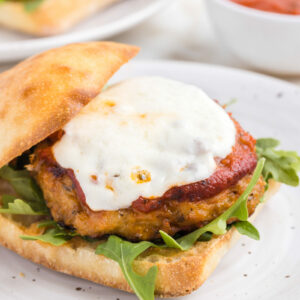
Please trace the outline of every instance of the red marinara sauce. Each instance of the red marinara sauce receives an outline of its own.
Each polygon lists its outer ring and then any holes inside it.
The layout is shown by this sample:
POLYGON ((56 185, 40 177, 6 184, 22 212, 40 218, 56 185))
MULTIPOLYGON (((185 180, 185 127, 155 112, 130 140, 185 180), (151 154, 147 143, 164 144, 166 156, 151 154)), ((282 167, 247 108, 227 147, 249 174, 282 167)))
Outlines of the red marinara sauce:
POLYGON ((300 15, 300 0, 231 0, 231 1, 244 6, 260 10, 277 13, 283 14, 296 15, 300 15))

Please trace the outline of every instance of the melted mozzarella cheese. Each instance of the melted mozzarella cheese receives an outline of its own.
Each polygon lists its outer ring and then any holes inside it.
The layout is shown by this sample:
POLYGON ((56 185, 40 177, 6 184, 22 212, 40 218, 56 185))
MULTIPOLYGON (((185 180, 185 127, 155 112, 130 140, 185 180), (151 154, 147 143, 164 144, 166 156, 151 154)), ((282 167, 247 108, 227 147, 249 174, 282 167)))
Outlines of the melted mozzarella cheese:
POLYGON ((155 77, 147 77, 127 80, 111 87, 103 92, 83 109, 79 114, 64 127, 65 133, 61 140, 54 145, 53 152, 57 161, 62 167, 73 169, 77 179, 86 197, 86 203, 93 211, 104 210, 115 210, 129 207, 139 196, 148 197, 158 197, 164 194, 170 187, 190 183, 208 178, 216 170, 215 156, 225 158, 232 150, 235 140, 236 130, 232 121, 226 112, 197 87, 166 79, 155 77))

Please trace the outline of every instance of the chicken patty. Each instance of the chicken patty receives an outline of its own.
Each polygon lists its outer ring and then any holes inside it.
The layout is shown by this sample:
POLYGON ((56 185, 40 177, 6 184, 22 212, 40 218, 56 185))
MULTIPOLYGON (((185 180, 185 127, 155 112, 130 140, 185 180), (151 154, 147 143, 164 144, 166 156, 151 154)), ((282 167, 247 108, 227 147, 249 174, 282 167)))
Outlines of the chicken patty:
MULTIPOLYGON (((223 160, 216 158, 217 169, 213 175, 207 179, 182 186, 174 187, 167 191, 162 197, 154 199, 148 199, 141 197, 133 200, 132 204, 129 208, 112 211, 93 211, 86 205, 84 194, 74 174, 72 169, 65 169, 58 165, 52 153, 52 144, 59 139, 57 135, 40 144, 36 149, 32 158, 32 172, 43 191, 46 202, 54 219, 74 228, 81 236, 100 237, 107 234, 116 234, 133 241, 144 240, 152 240, 160 237, 159 230, 163 230, 171 235, 181 231, 189 232, 205 225, 213 220, 234 204, 248 185, 257 162, 255 151, 255 140, 239 126, 235 120, 237 131, 236 142, 232 152, 223 160)), ((249 214, 253 213, 264 193, 264 181, 261 177, 248 199, 248 206, 249 214)))

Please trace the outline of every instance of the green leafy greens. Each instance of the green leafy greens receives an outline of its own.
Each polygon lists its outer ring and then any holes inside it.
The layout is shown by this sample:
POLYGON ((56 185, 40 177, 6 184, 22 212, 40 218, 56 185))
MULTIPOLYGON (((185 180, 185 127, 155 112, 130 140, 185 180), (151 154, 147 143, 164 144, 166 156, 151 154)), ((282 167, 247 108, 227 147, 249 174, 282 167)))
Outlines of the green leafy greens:
POLYGON ((275 148, 279 145, 279 141, 274 139, 269 138, 257 139, 256 150, 257 154, 259 158, 264 157, 266 160, 265 165, 263 171, 263 175, 266 182, 268 182, 271 178, 278 182, 293 186, 298 186, 299 182, 299 178, 297 172, 300 172, 300 158, 296 151, 290 151, 276 150, 275 148))
POLYGON ((4 213, 31 215, 48 215, 49 212, 43 197, 42 191, 33 178, 32 178, 27 170, 23 170, 19 171, 12 168, 8 166, 3 166, 0 170, 0 178, 5 180, 9 182, 19 197, 15 197, 8 195, 2 195, 2 210, 5 209, 4 213))
POLYGON ((232 105, 238 102, 239 101, 235 98, 231 98, 227 103, 223 104, 223 107, 227 108, 227 107, 232 105))
POLYGON ((249 237, 253 239, 258 240, 260 239, 260 236, 258 231, 250 222, 246 221, 237 221, 239 222, 234 222, 233 225, 237 229, 239 233, 243 235, 247 235, 249 237))
POLYGON ((66 230, 54 221, 52 220, 47 220, 49 221, 40 222, 38 226, 39 228, 43 227, 47 228, 43 234, 34 236, 30 235, 24 235, 20 236, 21 239, 26 240, 38 240, 44 242, 49 243, 55 246, 60 246, 64 244, 73 238, 73 237, 78 236, 78 234, 74 232, 66 230))
POLYGON ((2 197, 2 201, 6 202, 5 203, 0 209, 0 213, 14 214, 29 215, 43 215, 46 213, 42 212, 35 212, 30 205, 25 202, 22 200, 15 197, 13 197, 9 195, 5 195, 3 196, 2 197), (14 198, 13 200, 11 199, 14 198))
POLYGON ((6 2, 19 2, 23 3, 24 7, 25 10, 29 13, 35 11, 41 4, 44 0, 0 0, 0 4, 6 2))
POLYGON ((118 237, 111 235, 106 242, 99 245, 96 250, 96 254, 101 254, 117 262, 122 270, 123 273, 127 281, 140 300, 154 300, 154 295, 155 281, 158 270, 157 266, 152 266, 144 277, 134 272, 132 265, 135 258, 142 253, 147 249, 154 245, 150 242, 145 241, 137 243, 133 243, 125 241, 118 237))
MULTIPOLYGON (((41 190, 33 178, 32 178, 27 170, 18 171, 8 166, 5 166, 0 169, 0 178, 8 181, 18 195, 19 197, 8 195, 3 195, 1 199, 2 205, 0 209, 0 213, 27 215, 50 215, 41 190)), ((38 240, 49 243, 56 246, 60 246, 79 234, 65 229, 52 220, 50 220, 40 223, 39 227, 47 227, 42 235, 32 236, 21 236, 22 239, 27 240, 38 240)))
POLYGON ((31 0, 29 1, 25 1, 24 6, 25 10, 30 13, 31 12, 35 11, 41 4, 44 0, 31 0))

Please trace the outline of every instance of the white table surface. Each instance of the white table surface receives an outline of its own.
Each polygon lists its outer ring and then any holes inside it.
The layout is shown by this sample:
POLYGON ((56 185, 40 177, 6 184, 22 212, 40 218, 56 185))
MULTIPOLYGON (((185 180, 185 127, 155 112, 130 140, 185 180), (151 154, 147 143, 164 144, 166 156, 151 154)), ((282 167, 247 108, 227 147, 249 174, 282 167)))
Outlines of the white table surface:
MULTIPOLYGON (((140 25, 124 33, 111 38, 111 40, 137 45, 141 47, 141 51, 136 59, 160 59, 183 60, 222 65, 252 70, 229 53, 223 45, 216 39, 204 6, 203 0, 170 0, 171 5, 140 25)), ((296 77, 280 78, 300 85, 300 75, 296 77)), ((5 70, 13 65, 9 64, 7 65, 0 65, 0 71, 5 70)))

